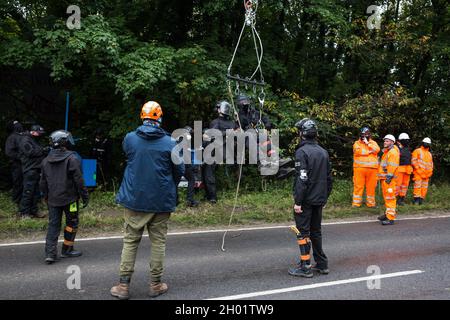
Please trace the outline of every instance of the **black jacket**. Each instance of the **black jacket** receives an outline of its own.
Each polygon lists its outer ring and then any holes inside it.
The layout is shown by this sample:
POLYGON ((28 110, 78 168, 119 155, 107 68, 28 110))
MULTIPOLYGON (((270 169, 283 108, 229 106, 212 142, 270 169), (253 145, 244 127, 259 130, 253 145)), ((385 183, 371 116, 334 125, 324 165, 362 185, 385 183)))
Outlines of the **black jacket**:
POLYGON ((34 138, 28 133, 24 133, 22 139, 20 139, 19 150, 20 150, 19 155, 22 164, 22 168, 23 174, 30 170, 40 170, 42 161, 45 157, 45 152, 43 147, 36 142, 34 138))
POLYGON ((17 162, 20 163, 20 142, 24 135, 20 133, 16 132, 11 133, 6 140, 5 145, 5 152, 6 156, 13 162, 17 162))
POLYGON ((404 148, 399 148, 400 152, 400 161, 399 165, 403 166, 404 165, 411 165, 411 162, 412 154, 409 148, 410 147, 402 147, 404 148))
POLYGON ((45 199, 48 199, 49 206, 56 207, 64 206, 79 200, 79 198, 86 199, 89 197, 83 181, 80 162, 75 153, 76 152, 58 149, 54 149, 42 162, 42 171, 40 183, 40 189, 43 194, 45 199))
POLYGON ((296 152, 295 162, 296 174, 293 187, 295 203, 297 205, 325 205, 332 189, 332 185, 331 164, 330 164, 328 152, 318 145, 317 142, 308 140, 302 142, 296 152))
POLYGON ((223 135, 227 134, 226 133, 226 130, 230 129, 234 129, 233 130, 237 128, 237 126, 236 122, 230 119, 227 119, 223 117, 218 117, 211 122, 210 127, 212 129, 216 129, 222 131, 223 135))

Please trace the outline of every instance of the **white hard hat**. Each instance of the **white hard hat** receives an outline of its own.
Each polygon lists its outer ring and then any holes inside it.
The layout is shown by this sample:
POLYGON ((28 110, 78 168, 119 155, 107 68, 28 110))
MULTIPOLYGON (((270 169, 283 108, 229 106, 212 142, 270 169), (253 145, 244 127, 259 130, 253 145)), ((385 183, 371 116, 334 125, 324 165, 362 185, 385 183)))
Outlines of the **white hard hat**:
POLYGON ((406 133, 402 133, 400 134, 398 139, 401 140, 409 140, 410 138, 408 134, 406 133))
POLYGON ((383 139, 383 140, 388 139, 394 142, 396 141, 395 137, 393 135, 390 134, 386 135, 383 139))
POLYGON ((427 137, 423 139, 422 142, 425 143, 431 144, 431 139, 427 137))

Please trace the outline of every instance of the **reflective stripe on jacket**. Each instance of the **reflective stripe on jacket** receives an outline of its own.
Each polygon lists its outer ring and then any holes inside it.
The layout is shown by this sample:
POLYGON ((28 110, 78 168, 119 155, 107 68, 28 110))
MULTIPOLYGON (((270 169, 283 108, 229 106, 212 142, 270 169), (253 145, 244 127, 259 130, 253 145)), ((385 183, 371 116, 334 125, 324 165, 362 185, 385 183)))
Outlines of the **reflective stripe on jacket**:
POLYGON ((353 148, 354 161, 353 166, 355 168, 378 168, 378 160, 377 155, 381 149, 375 141, 370 139, 367 145, 362 141, 358 140, 354 143, 353 148))
POLYGON ((423 178, 428 178, 432 176, 434 165, 433 167, 433 162, 431 153, 427 149, 422 146, 413 151, 412 156, 412 164, 414 168, 414 174, 417 175, 421 176, 423 178))
POLYGON ((400 156, 398 147, 394 146, 390 149, 383 149, 383 154, 380 163, 379 167, 378 174, 379 179, 385 179, 389 175, 394 176, 398 169, 400 156))

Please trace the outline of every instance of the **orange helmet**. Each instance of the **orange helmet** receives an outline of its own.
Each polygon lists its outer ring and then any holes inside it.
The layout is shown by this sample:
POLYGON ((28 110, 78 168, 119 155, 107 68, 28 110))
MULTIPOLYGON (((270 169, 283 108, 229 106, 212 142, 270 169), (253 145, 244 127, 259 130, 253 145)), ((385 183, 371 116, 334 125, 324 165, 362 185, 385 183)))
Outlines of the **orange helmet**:
POLYGON ((156 121, 160 119, 161 118, 163 114, 161 106, 156 102, 152 101, 149 101, 144 104, 141 111, 141 116, 140 116, 142 120, 147 119, 151 119, 156 121))

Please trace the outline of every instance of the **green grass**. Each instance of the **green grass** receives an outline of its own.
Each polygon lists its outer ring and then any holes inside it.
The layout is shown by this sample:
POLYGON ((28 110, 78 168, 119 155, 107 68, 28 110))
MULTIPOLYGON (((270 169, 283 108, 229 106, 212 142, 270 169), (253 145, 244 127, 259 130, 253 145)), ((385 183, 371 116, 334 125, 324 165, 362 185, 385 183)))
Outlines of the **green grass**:
MULTIPOLYGON (((235 213, 232 220, 232 225, 247 225, 267 223, 284 223, 292 221, 292 186, 289 182, 269 181, 266 191, 244 188, 239 196, 235 213)), ((183 200, 170 221, 172 227, 185 228, 211 227, 228 225, 234 202, 234 189, 226 192, 219 193, 219 202, 215 205, 204 202, 197 208, 186 207, 183 200)), ((98 190, 91 193, 91 199, 88 208, 82 210, 80 214, 80 229, 87 231, 106 232, 120 231, 123 224, 122 213, 122 208, 114 203, 115 196, 114 192, 98 190)), ((384 211, 383 202, 377 189, 377 200, 378 208, 370 209, 365 207, 357 208, 351 208, 352 182, 344 180, 339 180, 334 183, 333 192, 324 211, 324 219, 336 219, 354 217, 376 217, 384 211)), ((19 220, 15 218, 16 209, 6 193, 0 193, 0 238, 19 237, 25 237, 31 233, 45 231, 47 227, 47 219, 33 219, 19 220)), ((430 186, 425 205, 415 206, 411 205, 412 197, 410 188, 407 200, 408 204, 399 208, 399 215, 421 213, 428 211, 439 211, 450 210, 450 202, 447 201, 450 194, 450 184, 434 184, 430 186)), ((185 190, 180 190, 180 199, 185 200, 185 190)), ((195 197, 200 200, 203 196, 203 191, 195 197)), ((41 204, 41 209, 45 212, 45 207, 41 204)))

